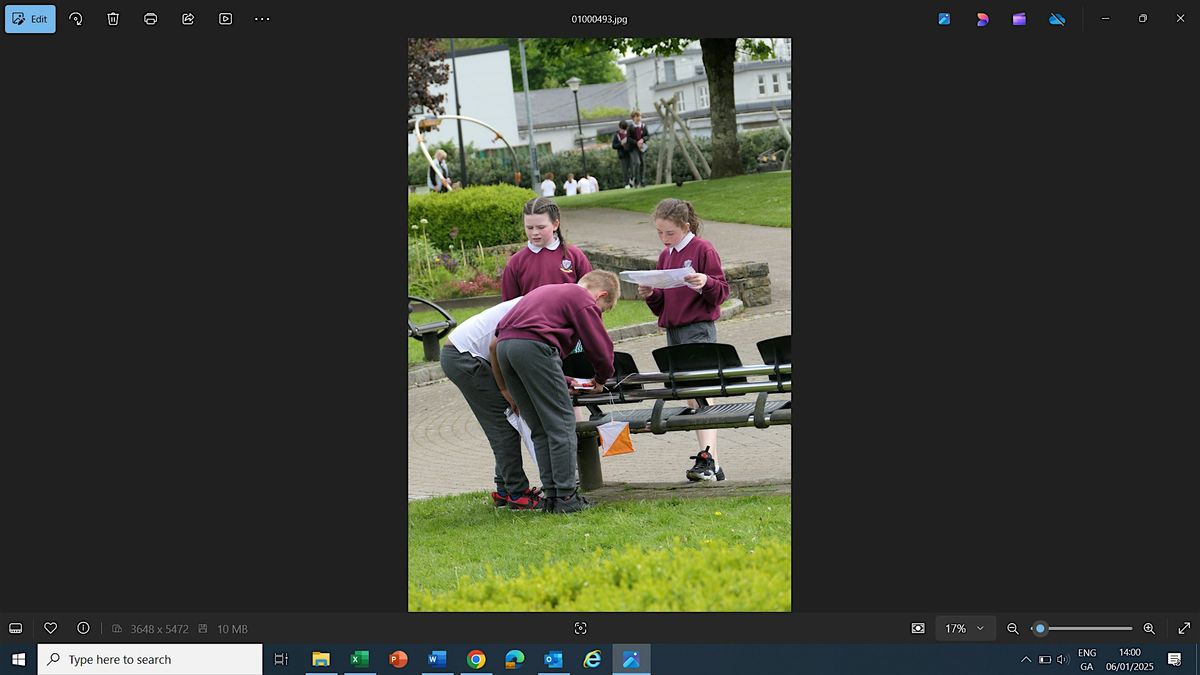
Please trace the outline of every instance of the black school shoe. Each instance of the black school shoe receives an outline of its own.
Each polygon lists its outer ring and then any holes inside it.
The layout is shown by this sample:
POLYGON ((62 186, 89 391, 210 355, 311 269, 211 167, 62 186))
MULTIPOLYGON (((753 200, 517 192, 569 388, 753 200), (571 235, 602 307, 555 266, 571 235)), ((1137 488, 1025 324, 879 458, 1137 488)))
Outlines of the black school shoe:
POLYGON ((694 456, 688 457, 696 460, 695 465, 686 471, 686 476, 689 480, 694 482, 703 481, 718 481, 725 480, 725 475, 723 471, 716 463, 708 449, 708 448, 694 456))
POLYGON ((576 490, 570 495, 548 499, 547 511, 558 514, 563 514, 581 511, 591 507, 592 503, 576 490))

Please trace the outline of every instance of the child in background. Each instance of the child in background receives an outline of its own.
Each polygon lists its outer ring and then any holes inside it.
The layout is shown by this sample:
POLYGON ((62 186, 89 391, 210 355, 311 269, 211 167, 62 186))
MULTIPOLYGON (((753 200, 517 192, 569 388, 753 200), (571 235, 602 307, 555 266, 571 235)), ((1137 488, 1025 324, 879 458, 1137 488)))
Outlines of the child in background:
POLYGON ((552 197, 555 195, 556 185, 553 180, 554 177, 553 173, 547 173, 544 180, 541 184, 541 194, 545 197, 552 197))
POLYGON ((579 190, 579 194, 589 194, 596 191, 591 181, 586 178, 586 176, 582 176, 578 182, 579 190))
MULTIPOLYGON (((724 276, 719 256, 710 242, 699 237, 700 224, 691 202, 670 198, 661 201, 652 214, 660 240, 665 247, 658 259, 657 269, 678 269, 690 266, 695 272, 684 277, 687 286, 668 289, 655 289, 645 286, 638 286, 638 296, 645 299, 652 312, 659 317, 658 325, 666 330, 668 345, 716 342, 715 320, 720 316, 720 306, 729 296, 729 286, 724 276)), ((694 466, 684 473, 690 481, 717 481, 726 479, 716 455, 716 429, 696 430, 699 449, 694 466)), ((693 408, 700 407, 696 400, 689 400, 688 405, 693 408)))
POLYGON ((577 342, 582 342, 585 353, 596 371, 595 387, 586 391, 597 393, 604 391, 604 383, 613 373, 613 346, 600 315, 613 308, 619 295, 619 284, 615 274, 603 270, 587 273, 577 284, 555 284, 542 286, 531 291, 500 322, 490 346, 492 365, 501 394, 530 427, 545 494, 545 512, 568 513, 586 509, 590 503, 577 492, 577 440, 570 385, 562 370, 562 361, 577 342))
POLYGON ((586 175, 587 181, 589 181, 591 185, 591 192, 600 192, 600 187, 598 181, 589 171, 586 175))
POLYGON ((522 298, 518 297, 501 303, 467 319, 449 334, 441 351, 440 360, 443 371, 460 391, 485 434, 495 457, 495 475, 496 491, 491 493, 492 504, 497 507, 508 507, 515 510, 534 510, 542 508, 543 495, 539 489, 531 489, 523 467, 520 436, 504 415, 507 403, 496 382, 490 363, 490 347, 497 325, 522 298))
POLYGON ((577 194, 578 188, 578 183, 575 181, 573 173, 568 173, 567 179, 564 183, 565 196, 573 196, 577 194))

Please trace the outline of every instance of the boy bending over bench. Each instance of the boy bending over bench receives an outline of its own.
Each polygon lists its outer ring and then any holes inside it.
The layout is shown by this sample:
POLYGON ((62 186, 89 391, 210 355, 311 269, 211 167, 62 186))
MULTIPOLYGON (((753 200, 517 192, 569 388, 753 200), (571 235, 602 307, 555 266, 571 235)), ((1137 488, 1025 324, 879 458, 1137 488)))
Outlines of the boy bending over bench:
POLYGON ((576 420, 570 394, 571 381, 563 373, 562 362, 579 341, 597 373, 593 393, 604 392, 604 383, 613 373, 613 345, 603 324, 601 313, 612 309, 619 295, 618 277, 610 272, 596 270, 584 275, 578 283, 545 285, 532 290, 500 321, 490 348, 495 379, 503 396, 530 427, 545 496, 543 511, 567 514, 587 508, 589 502, 577 493, 577 451, 576 420))

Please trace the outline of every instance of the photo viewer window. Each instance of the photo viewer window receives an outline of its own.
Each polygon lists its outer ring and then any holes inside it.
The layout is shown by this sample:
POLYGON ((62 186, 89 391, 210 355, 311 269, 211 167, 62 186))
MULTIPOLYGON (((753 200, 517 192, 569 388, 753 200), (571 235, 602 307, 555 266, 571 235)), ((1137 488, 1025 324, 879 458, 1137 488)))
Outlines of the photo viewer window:
POLYGON ((649 5, 599 11, 538 7, 536 19, 512 8, 469 5, 309 8, 284 3, 130 6, 3 5, 4 229, 6 361, 5 526, 0 592, 6 673, 94 671, 94 675, 473 673, 1021 673, 1038 670, 1198 672, 1194 439, 1191 410, 1195 127, 1189 75, 1198 41, 1186 6, 1071 3, 1055 6, 928 5, 719 11, 649 5), (397 278, 407 283, 406 326, 392 323, 397 278))

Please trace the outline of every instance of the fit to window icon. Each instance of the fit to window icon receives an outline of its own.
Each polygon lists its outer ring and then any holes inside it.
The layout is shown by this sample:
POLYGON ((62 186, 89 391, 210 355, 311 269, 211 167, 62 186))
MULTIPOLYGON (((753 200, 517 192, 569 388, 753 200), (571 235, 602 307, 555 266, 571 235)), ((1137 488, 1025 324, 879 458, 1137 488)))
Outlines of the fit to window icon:
POLYGON ((117 26, 119 21, 119 12, 109 12, 107 15, 107 21, 109 26, 117 26))

